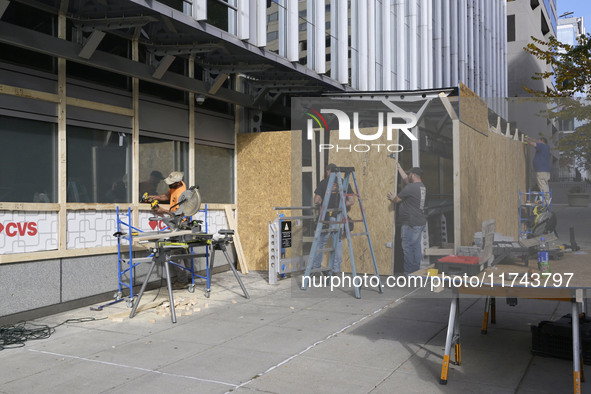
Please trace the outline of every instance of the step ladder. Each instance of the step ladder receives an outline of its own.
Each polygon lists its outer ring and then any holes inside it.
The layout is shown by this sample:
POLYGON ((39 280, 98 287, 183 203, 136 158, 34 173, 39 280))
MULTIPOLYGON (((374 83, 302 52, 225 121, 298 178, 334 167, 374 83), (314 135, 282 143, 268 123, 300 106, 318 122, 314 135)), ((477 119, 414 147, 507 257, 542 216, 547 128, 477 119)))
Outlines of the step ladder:
MULTIPOLYGON (((355 174, 354 167, 337 167, 330 175, 318 218, 324 219, 328 212, 336 213, 336 220, 318 220, 315 231, 312 246, 308 258, 304 275, 304 279, 301 289, 305 290, 309 287, 310 273, 328 271, 328 275, 332 275, 332 271, 336 255, 337 244, 344 232, 347 240, 352 274, 353 278, 357 277, 352 241, 352 237, 360 236, 366 237, 371 255, 376 277, 378 278, 378 289, 381 294, 383 289, 368 228, 367 222, 355 174), (352 220, 348 218, 345 202, 347 196, 355 196, 360 208, 362 220, 352 220), (328 267, 312 270, 313 260, 317 253, 330 253, 328 267), (333 187, 336 182, 340 205, 336 208, 328 208, 333 187), (332 247, 319 249, 321 234, 331 233, 332 247), (349 222, 363 222, 363 232, 351 234, 349 222), (347 193, 351 179, 354 186, 353 193, 347 193), (329 228, 323 228, 326 223, 329 228)), ((360 286, 354 286, 356 298, 360 298, 360 286)))

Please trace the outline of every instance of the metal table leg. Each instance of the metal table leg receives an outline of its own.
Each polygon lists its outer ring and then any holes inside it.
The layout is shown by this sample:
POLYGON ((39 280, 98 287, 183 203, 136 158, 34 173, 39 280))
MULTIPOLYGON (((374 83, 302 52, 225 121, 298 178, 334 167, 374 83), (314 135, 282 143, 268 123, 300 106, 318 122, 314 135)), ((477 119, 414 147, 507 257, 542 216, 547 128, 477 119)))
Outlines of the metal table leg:
POLYGON ((245 298, 249 299, 250 297, 239 275, 230 258, 225 244, 221 244, 217 246, 223 251, 223 252, 229 265, 233 272, 235 277, 239 284, 244 294, 245 298))
POLYGON ((573 352, 573 373, 574 393, 577 394, 581 393, 581 360, 579 322, 579 317, 578 304, 575 298, 571 301, 572 307, 571 311, 572 323, 573 352))
POLYGON ((169 298, 172 323, 176 323, 176 317, 172 287, 170 271, 169 262, 165 260, 164 264, 167 278, 167 282, 169 298))
POLYGON ((487 334, 488 319, 489 315, 489 311, 491 307, 491 297, 487 296, 485 300, 485 304, 484 309, 482 324, 481 333, 483 335, 487 334))
POLYGON ((129 318, 133 318, 138 307, 146 287, 148 283, 155 266, 158 263, 164 263, 166 274, 167 284, 169 296, 170 305, 171 313, 171 319, 173 323, 176 323, 176 317, 174 305, 174 300, 172 291, 172 287, 169 264, 163 254, 159 253, 154 255, 151 266, 145 279, 143 283, 137 299, 130 313, 129 318))
POLYGON ((130 313, 129 318, 133 318, 135 314, 137 308, 139 304, 146 287, 150 277, 157 262, 155 257, 154 257, 152 262, 145 280, 144 281, 141 288, 136 301, 130 313))
POLYGON ((459 295, 456 289, 454 292, 451 302, 446 341, 441 373, 440 384, 444 385, 447 384, 448 372, 450 360, 451 346, 455 344, 456 360, 456 364, 460 365, 461 361, 460 332, 459 334, 459 295))

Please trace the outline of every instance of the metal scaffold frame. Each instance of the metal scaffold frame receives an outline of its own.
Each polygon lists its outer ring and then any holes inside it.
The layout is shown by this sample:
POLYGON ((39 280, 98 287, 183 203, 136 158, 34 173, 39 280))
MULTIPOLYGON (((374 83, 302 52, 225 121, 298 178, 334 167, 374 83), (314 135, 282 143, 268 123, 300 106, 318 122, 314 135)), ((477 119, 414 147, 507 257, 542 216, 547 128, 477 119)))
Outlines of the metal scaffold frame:
MULTIPOLYGON (((117 226, 117 232, 114 234, 117 238, 117 256, 118 278, 118 291, 115 295, 115 300, 99 307, 94 309, 100 310, 104 307, 125 300, 128 307, 132 307, 135 296, 133 289, 134 279, 134 268, 144 262, 151 262, 153 258, 152 254, 146 257, 138 258, 133 258, 133 237, 138 235, 144 231, 132 225, 131 207, 127 208, 127 213, 122 214, 118 206, 116 210, 117 226), (129 295, 126 297, 122 296, 125 289, 129 289, 129 295), (122 245, 122 240, 128 242, 128 250, 125 252, 126 245, 122 245), (125 259, 125 253, 129 255, 125 259)), ((205 296, 209 298, 210 292, 211 279, 210 270, 210 254, 209 247, 205 247, 205 253, 201 254, 197 254, 193 253, 193 247, 189 247, 189 252, 191 263, 190 269, 185 267, 172 261, 170 263, 175 265, 190 272, 191 278, 191 282, 189 286, 189 291, 194 293, 195 281, 196 277, 206 280, 206 291, 205 296), (205 276, 196 274, 194 267, 194 257, 205 257, 205 262, 206 272, 205 276)), ((205 213, 205 231, 207 234, 208 229, 207 218, 207 204, 205 204, 203 210, 200 211, 205 213)))

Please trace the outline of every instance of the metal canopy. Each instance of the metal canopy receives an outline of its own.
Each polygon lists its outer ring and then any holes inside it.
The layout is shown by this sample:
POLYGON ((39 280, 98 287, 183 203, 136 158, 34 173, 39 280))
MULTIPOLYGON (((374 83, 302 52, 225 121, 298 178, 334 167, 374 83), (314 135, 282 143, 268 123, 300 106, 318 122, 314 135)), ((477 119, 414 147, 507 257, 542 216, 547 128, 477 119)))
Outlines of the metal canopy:
POLYGON ((263 89, 294 95, 298 92, 318 92, 351 90, 351 88, 316 72, 300 64, 290 62, 275 53, 255 46, 211 25, 198 22, 190 16, 156 1, 139 0, 12 0, 12 3, 20 3, 57 15, 61 9, 75 27, 88 34, 97 31, 108 32, 129 41, 135 37, 153 55, 164 57, 160 62, 145 64, 132 61, 126 58, 102 52, 96 48, 100 42, 100 35, 96 34, 87 41, 66 41, 26 28, 0 21, 0 42, 20 47, 129 76, 247 107, 266 111, 273 103, 266 100, 259 100, 263 89), (218 87, 212 89, 206 82, 166 71, 174 57, 187 57, 194 56, 195 63, 211 74, 239 74, 247 76, 244 80, 246 84, 255 84, 244 93, 218 87), (267 83, 272 78, 278 85, 271 87, 267 83), (285 86, 281 81, 288 81, 285 86))

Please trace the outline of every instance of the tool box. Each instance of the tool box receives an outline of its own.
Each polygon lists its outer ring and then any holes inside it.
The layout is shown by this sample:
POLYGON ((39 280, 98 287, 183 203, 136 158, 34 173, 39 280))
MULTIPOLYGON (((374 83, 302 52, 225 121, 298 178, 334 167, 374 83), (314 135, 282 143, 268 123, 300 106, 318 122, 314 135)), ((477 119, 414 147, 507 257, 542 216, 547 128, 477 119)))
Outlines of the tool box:
MULTIPOLYGON (((532 347, 531 352, 534 354, 547 357, 553 357, 572 360, 573 356, 572 329, 571 316, 572 315, 568 314, 556 321, 542 321, 536 326, 531 326, 532 340, 532 347)), ((579 319, 580 330, 581 348, 584 364, 591 365, 591 318, 583 317, 579 319)))
POLYGON ((480 258, 477 256, 451 255, 438 259, 434 267, 441 273, 444 273, 448 275, 462 275, 466 274, 471 276, 476 275, 486 268, 486 262, 480 262, 480 258))

